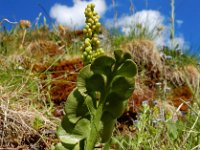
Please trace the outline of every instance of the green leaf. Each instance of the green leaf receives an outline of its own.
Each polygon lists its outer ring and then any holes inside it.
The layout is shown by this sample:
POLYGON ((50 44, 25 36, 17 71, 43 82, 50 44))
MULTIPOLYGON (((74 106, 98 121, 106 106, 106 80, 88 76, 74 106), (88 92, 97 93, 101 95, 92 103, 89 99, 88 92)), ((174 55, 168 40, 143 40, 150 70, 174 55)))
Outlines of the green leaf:
POLYGON ((123 76, 116 76, 113 80, 111 84, 111 93, 115 93, 122 99, 127 99, 131 96, 134 89, 134 79, 130 78, 126 78, 123 76))
POLYGON ((168 121, 166 125, 167 125, 167 131, 169 132, 167 132, 170 138, 173 138, 171 139, 176 140, 178 138, 178 134, 177 127, 176 123, 172 121, 168 121))
POLYGON ((54 146, 54 145, 51 146, 51 150, 69 150, 69 149, 63 146, 62 143, 59 143, 54 146))
POLYGON ((125 105, 126 107, 125 103, 127 99, 121 99, 121 97, 119 97, 116 93, 113 93, 109 94, 106 100, 106 102, 105 111, 109 112, 112 116, 113 118, 117 118, 121 116, 123 113, 125 109, 125 105))
POLYGON ((131 60, 129 60, 131 59, 127 60, 121 65, 117 71, 117 73, 115 74, 127 77, 131 77, 135 76, 137 72, 137 68, 135 63, 131 60))
POLYGON ((79 73, 78 77, 77 78, 77 85, 78 89, 81 93, 82 95, 86 95, 87 90, 86 87, 87 83, 86 82, 93 74, 93 73, 90 69, 90 65, 85 66, 84 69, 83 67, 79 73))
POLYGON ((123 58, 125 60, 133 58, 132 57, 130 53, 126 52, 125 51, 123 58))
POLYGON ((116 50, 115 49, 114 54, 116 61, 117 65, 118 65, 124 62, 125 60, 130 59, 132 58, 130 54, 130 53, 125 52, 125 53, 121 50, 116 50))
POLYGON ((123 56, 123 54, 122 50, 116 50, 115 49, 114 54, 116 61, 121 60, 123 56))
POLYGON ((80 145, 79 144, 75 145, 76 146, 72 149, 75 150, 81 150, 80 145))
POLYGON ((71 123, 75 123, 80 119, 87 116, 88 114, 89 116, 89 112, 87 107, 85 103, 85 99, 84 98, 78 90, 76 87, 70 94, 68 97, 67 101, 65 105, 65 111, 69 119, 69 120, 71 123))
POLYGON ((72 124, 69 120, 67 116, 64 116, 63 120, 61 124, 58 128, 57 130, 57 134, 64 147, 70 149, 80 149, 81 144, 80 146, 81 141, 87 137, 90 130, 90 121, 88 119, 84 118, 79 120, 76 124, 72 124))
POLYGON ((100 91, 102 93, 106 92, 104 91, 105 89, 105 82, 103 76, 99 74, 95 74, 91 76, 86 82, 87 82, 86 86, 88 93, 92 91, 94 92, 95 91, 100 91))
POLYGON ((90 114, 90 116, 94 115, 96 110, 96 105, 95 105, 96 103, 94 101, 91 96, 91 97, 89 95, 85 97, 85 103, 87 107, 90 114), (94 104, 95 103, 95 104, 94 104))
POLYGON ((90 131, 90 121, 88 119, 82 118, 84 119, 79 120, 76 124, 73 130, 73 133, 76 134, 80 135, 84 138, 86 138, 88 135, 90 131))
POLYGON ((59 126, 57 130, 57 133, 59 138, 62 143, 66 145, 65 147, 72 147, 78 143, 83 139, 83 136, 73 134, 69 133, 66 132, 62 127, 63 126, 59 126))
POLYGON ((61 135, 65 134, 67 131, 67 133, 71 133, 75 125, 76 124, 71 123, 69 120, 68 116, 65 115, 62 121, 60 126, 58 127, 57 134, 58 136, 61 135))
POLYGON ((112 57, 104 56, 100 56, 96 58, 91 65, 91 69, 94 73, 101 74, 109 75, 111 73, 113 64, 115 63, 115 61, 112 57))
POLYGON ((67 134, 65 135, 59 137, 59 138, 61 142, 66 144, 69 145, 76 145, 77 144, 83 139, 82 136, 71 134, 67 134))

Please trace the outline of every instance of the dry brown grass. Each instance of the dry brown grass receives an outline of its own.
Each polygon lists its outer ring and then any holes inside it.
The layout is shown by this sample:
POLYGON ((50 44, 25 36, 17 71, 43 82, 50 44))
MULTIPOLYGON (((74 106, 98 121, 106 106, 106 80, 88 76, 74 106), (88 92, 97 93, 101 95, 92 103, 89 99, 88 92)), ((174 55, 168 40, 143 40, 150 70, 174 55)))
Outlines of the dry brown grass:
POLYGON ((165 66, 165 74, 164 74, 166 79, 171 82, 175 85, 177 86, 181 86, 185 84, 186 84, 191 87, 193 91, 197 91, 200 83, 200 74, 197 68, 193 65, 189 64, 189 65, 174 68, 167 66, 165 66))
POLYGON ((45 113, 49 113, 47 109, 42 111, 40 111, 35 108, 31 106, 31 99, 27 95, 32 93, 24 93, 20 92, 20 89, 8 92, 6 88, 5 87, 1 87, 0 106, 0 130, 1 134, 0 141, 0 147, 3 148, 17 148, 22 147, 25 149, 32 149, 36 150, 41 149, 49 149, 50 144, 54 140, 50 138, 55 138, 55 134, 54 132, 57 126, 56 121, 57 119, 48 117, 45 113), (39 116, 43 123, 40 129, 36 129, 34 128, 33 123, 34 119, 39 116), (13 101, 16 99, 17 103, 13 101))
MULTIPOLYGON (((19 84, 14 85, 14 84, 8 82, 7 86, 3 84, 0 87, 0 148, 11 149, 23 149, 23 150, 27 149, 40 150, 49 149, 51 143, 56 141, 55 132, 59 119, 52 117, 54 116, 49 116, 51 113, 51 109, 52 108, 48 107, 47 96, 43 93, 39 93, 39 85, 38 87, 38 91, 32 92, 28 86, 28 82, 31 80, 34 82, 30 76, 23 76, 22 82, 19 84), (35 119, 39 117, 42 123, 39 129, 34 124, 35 119)), ((13 77, 14 79, 14 74, 13 77)))
POLYGON ((57 27, 59 37, 61 38, 61 43, 65 45, 70 47, 73 43, 75 41, 82 41, 84 37, 83 30, 74 30, 64 26, 60 25, 57 27))
POLYGON ((177 68, 173 68, 169 66, 165 66, 165 74, 164 72, 165 79, 169 81, 173 84, 179 86, 183 85, 184 81, 184 73, 182 69, 175 67, 177 68))
POLYGON ((55 42, 43 40, 39 40, 39 41, 32 42, 27 46, 26 50, 26 54, 31 57, 33 58, 40 59, 44 58, 44 56, 49 56, 51 57, 64 54, 64 51, 61 46, 60 48, 55 42))
POLYGON ((199 86, 200 82, 200 73, 198 69, 193 65, 188 65, 184 67, 185 78, 189 85, 191 85, 192 89, 196 91, 199 86))
POLYGON ((163 65, 160 55, 160 54, 155 46, 154 42, 146 39, 137 39, 130 42, 126 43, 122 45, 121 44, 121 49, 130 52, 132 55, 134 60, 138 65, 139 66, 146 66, 147 68, 148 69, 158 71, 162 71, 163 65))

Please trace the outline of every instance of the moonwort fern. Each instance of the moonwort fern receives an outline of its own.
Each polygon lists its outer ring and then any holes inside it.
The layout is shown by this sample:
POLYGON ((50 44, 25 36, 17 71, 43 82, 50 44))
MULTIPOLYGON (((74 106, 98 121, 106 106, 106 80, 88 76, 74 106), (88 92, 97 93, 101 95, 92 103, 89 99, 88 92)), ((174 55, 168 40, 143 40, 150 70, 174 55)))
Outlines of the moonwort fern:
POLYGON ((77 79, 77 87, 73 90, 69 96, 65 105, 65 110, 66 114, 59 127, 57 131, 57 134, 61 142, 56 145, 52 147, 52 149, 59 150, 63 150, 67 149, 74 150, 93 150, 96 143, 106 143, 110 140, 117 118, 121 116, 126 106, 128 99, 131 95, 134 89, 134 77, 137 73, 137 69, 135 64, 132 60, 130 54, 117 49, 114 53, 114 58, 105 55, 97 57, 94 61, 83 68, 80 72, 77 79))

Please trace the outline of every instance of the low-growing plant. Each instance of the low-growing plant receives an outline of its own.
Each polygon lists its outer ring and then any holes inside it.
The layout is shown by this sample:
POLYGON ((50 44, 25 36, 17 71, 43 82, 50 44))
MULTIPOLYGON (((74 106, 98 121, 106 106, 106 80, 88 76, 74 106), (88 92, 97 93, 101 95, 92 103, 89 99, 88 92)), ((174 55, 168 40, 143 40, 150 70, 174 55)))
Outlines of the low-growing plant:
POLYGON ((37 116, 33 119, 32 124, 33 128, 37 130, 39 130, 44 124, 43 120, 38 116, 37 116))
POLYGON ((166 58, 165 63, 168 65, 172 65, 177 64, 175 65, 183 66, 188 64, 192 64, 196 65, 199 61, 199 59, 196 54, 191 54, 188 52, 192 51, 190 49, 186 50, 184 50, 184 54, 180 48, 179 50, 179 45, 177 45, 173 48, 167 47, 163 47, 162 51, 164 54, 166 58))
POLYGON ((84 67, 80 72, 78 76, 77 82, 77 86, 72 92, 69 96, 65 105, 65 110, 66 114, 62 122, 57 131, 58 136, 61 142, 51 149, 60 149, 93 150, 96 143, 109 143, 114 127, 117 118, 121 116, 125 109, 128 99, 131 95, 134 89, 134 77, 137 73, 137 69, 135 63, 131 60, 131 56, 129 53, 125 53, 120 50, 116 50, 114 53, 115 58, 110 57, 106 56, 100 56, 97 58, 90 64, 84 67))
MULTIPOLYGON (((136 131, 134 133, 130 133, 125 135, 121 132, 117 131, 115 136, 112 137, 112 142, 117 150, 125 150, 129 149, 138 150, 145 149, 149 150, 172 149, 182 149, 186 150, 191 149, 197 149, 200 147, 199 142, 200 144, 200 131, 199 133, 200 126, 200 122, 199 118, 200 114, 200 111, 193 110, 185 116, 181 116, 184 118, 175 121, 172 117, 168 118, 159 118, 154 114, 161 113, 158 115, 162 115, 161 110, 157 111, 154 106, 153 110, 147 103, 143 103, 141 107, 141 111, 138 115, 138 120, 133 121, 133 127, 136 131)), ((165 113, 167 113, 166 110, 162 110, 165 113)), ((160 108, 163 109, 165 108, 160 108)))
POLYGON ((131 26, 130 24, 130 32, 129 32, 127 37, 129 40, 142 39, 154 40, 160 37, 161 36, 164 29, 164 27, 162 26, 156 26, 152 29, 151 29, 148 27, 144 25, 139 23, 135 23, 133 22, 131 26))

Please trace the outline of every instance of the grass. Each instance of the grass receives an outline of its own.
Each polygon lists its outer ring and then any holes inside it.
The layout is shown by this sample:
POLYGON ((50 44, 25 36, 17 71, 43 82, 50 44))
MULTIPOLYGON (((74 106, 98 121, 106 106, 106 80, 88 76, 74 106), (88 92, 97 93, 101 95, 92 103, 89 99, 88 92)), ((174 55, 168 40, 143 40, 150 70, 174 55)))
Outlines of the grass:
MULTIPOLYGON (((130 99, 130 103, 127 111, 129 114, 127 119, 124 114, 121 118, 123 122, 118 121, 113 135, 110 149, 125 150, 134 150, 151 149, 156 150, 181 149, 186 150, 191 149, 195 150, 200 149, 200 121, 199 68, 197 65, 199 59, 190 55, 178 53, 178 51, 167 48, 160 50, 156 48, 151 50, 156 54, 149 57, 148 52, 152 49, 149 43, 154 38, 152 34, 142 29, 140 34, 134 32, 128 37, 123 35, 116 31, 110 32, 109 36, 105 35, 109 42, 103 45, 109 49, 106 51, 110 54, 113 49, 119 48, 124 46, 126 51, 131 51, 133 55, 139 57, 134 59, 138 65, 139 70, 136 82, 135 96, 133 92, 134 99, 130 99), (189 72, 189 78, 182 68, 191 65, 197 70, 197 75, 195 76, 189 72), (191 86, 192 94, 188 97, 184 95, 185 92, 183 86, 191 86), (186 115, 181 115, 182 106, 187 107, 187 110, 182 112, 186 115), (130 107, 137 107, 137 112, 131 111, 130 107), (170 59, 161 57, 161 52, 166 56, 170 56, 170 59), (197 84, 193 85, 190 77, 194 77, 192 81, 197 84), (134 114, 137 119, 130 115, 130 112, 134 114), (174 92, 180 87, 179 93, 174 92), (179 103, 175 106, 176 98, 179 103)), ((52 84, 50 84, 58 78, 52 78, 51 66, 55 66, 64 60, 69 60, 74 57, 80 57, 82 52, 79 49, 82 42, 82 35, 77 32, 66 30, 64 34, 56 27, 51 31, 46 27, 40 27, 33 29, 28 29, 22 47, 20 47, 23 39, 23 31, 17 26, 9 31, 1 29, 0 34, 0 132, 0 148, 46 149, 50 148, 51 144, 57 142, 55 131, 62 117, 63 105, 63 101, 55 104, 51 99, 51 92, 52 84), (49 56, 48 51, 53 49, 44 46, 42 50, 46 51, 43 58, 38 59, 37 57, 25 55, 27 48, 30 44, 41 40, 44 42, 51 41, 65 52, 61 55, 49 56), (39 64, 41 67, 47 65, 47 69, 42 71, 33 71, 33 64, 39 64)), ((59 77, 68 82, 68 78, 64 78, 67 74, 60 75, 58 71, 59 77)), ((71 68, 67 63, 65 67, 71 68)))
POLYGON ((200 114, 193 113, 189 113, 181 119, 175 121, 170 118, 171 116, 167 119, 158 119, 158 117, 155 118, 155 110, 150 109, 150 107, 146 104, 144 104, 140 115, 138 119, 138 121, 132 123, 135 128, 134 134, 130 134, 123 135, 118 131, 113 139, 114 143, 118 144, 118 149, 123 149, 121 150, 130 149, 152 149, 156 150, 163 149, 173 149, 171 150, 178 149, 199 149, 200 138, 199 131, 199 126, 200 128, 199 121, 199 116, 200 114))

